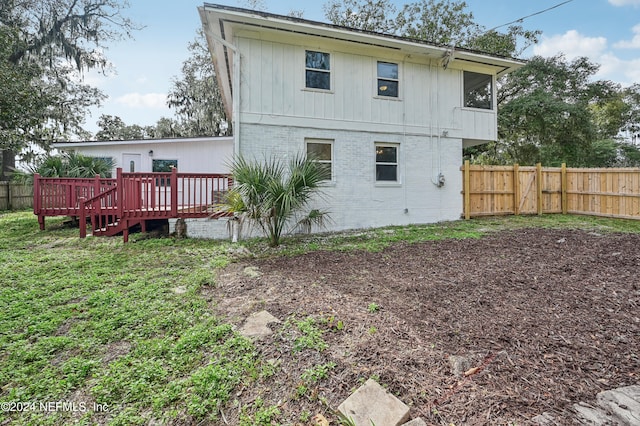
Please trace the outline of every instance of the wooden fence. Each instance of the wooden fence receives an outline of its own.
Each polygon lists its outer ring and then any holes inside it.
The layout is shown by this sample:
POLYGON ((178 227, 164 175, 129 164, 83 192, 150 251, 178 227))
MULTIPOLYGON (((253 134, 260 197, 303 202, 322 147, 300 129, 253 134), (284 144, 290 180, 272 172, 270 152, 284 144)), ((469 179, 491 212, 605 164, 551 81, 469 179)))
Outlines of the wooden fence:
POLYGON ((0 211, 7 210, 12 210, 27 209, 33 207, 33 186, 29 184, 20 184, 2 181, 0 184, 0 211))
POLYGON ((558 168, 543 167, 539 164, 535 166, 488 166, 470 165, 467 160, 461 169, 463 174, 463 197, 464 215, 465 219, 486 215, 516 215, 523 214, 566 213, 633 219, 640 219, 640 168, 567 168, 564 164, 558 168))

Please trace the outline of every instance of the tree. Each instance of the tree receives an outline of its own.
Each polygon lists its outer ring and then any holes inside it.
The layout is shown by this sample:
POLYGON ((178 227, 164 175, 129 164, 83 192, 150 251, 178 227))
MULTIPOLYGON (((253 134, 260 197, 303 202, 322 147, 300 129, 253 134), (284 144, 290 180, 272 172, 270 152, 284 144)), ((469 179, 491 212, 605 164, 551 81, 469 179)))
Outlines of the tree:
POLYGON ((297 155, 286 164, 273 157, 261 163, 248 161, 241 157, 235 159, 231 167, 231 172, 234 178, 234 185, 229 198, 232 202, 235 213, 240 214, 256 224, 268 239, 271 247, 278 246, 286 226, 297 219, 296 225, 307 229, 313 224, 322 225, 326 214, 317 210, 312 210, 306 216, 299 218, 300 211, 305 208, 314 196, 318 194, 321 182, 326 179, 326 171, 316 162, 301 155, 297 155))
POLYGON ((466 2, 454 0, 421 0, 405 4, 399 13, 390 0, 347 0, 343 1, 331 0, 324 5, 325 17, 334 24, 364 30, 384 33, 421 40, 441 46, 462 47, 503 56, 516 56, 537 40, 541 32, 526 30, 520 25, 509 26, 507 33, 499 33, 494 30, 488 30, 475 22, 473 14, 468 11, 466 2))
POLYGON ((199 136, 226 136, 232 133, 231 126, 226 116, 219 87, 217 81, 214 67, 208 50, 203 32, 199 29, 195 40, 188 46, 191 56, 183 63, 181 79, 175 78, 168 95, 168 107, 175 109, 182 136, 194 137, 199 136))
POLYGON ((105 140, 134 140, 147 139, 156 137, 156 130, 154 126, 141 126, 136 124, 132 125, 125 124, 121 118, 116 116, 102 114, 97 123, 100 129, 96 134, 96 140, 104 141, 105 140))
POLYGON ((577 58, 569 63, 562 55, 549 58, 533 57, 526 66, 512 73, 501 88, 499 96, 501 108, 499 116, 499 135, 502 145, 502 152, 505 162, 517 162, 521 164, 531 164, 539 162, 549 165, 559 165, 563 162, 575 167, 615 165, 620 159, 619 145, 615 140, 623 122, 627 108, 621 103, 620 86, 609 81, 592 80, 599 67, 585 58, 577 58))
MULTIPOLYGON (((101 54, 106 42, 129 35, 135 26, 121 14, 127 3, 113 0, 1 0, 0 5, 0 25, 3 50, 0 54, 0 68, 6 70, 10 69, 19 84, 29 81, 31 91, 23 92, 25 96, 16 98, 14 108, 30 112, 16 124, 5 120, 0 125, 4 137, 0 141, 0 148, 3 152, 3 173, 15 166, 15 154, 31 143, 37 143, 47 149, 49 142, 83 132, 81 126, 89 105, 99 105, 102 99, 100 92, 82 83, 81 73, 86 70, 105 67, 108 60, 101 54)), ((2 75, 1 97, 10 96, 12 83, 2 75)))
POLYGON ((397 10, 393 4, 388 0, 369 0, 365 1, 353 0, 346 0, 340 1, 334 0, 327 3, 323 6, 325 17, 331 22, 336 25, 368 31, 395 34, 397 27, 395 18, 397 15, 397 10))

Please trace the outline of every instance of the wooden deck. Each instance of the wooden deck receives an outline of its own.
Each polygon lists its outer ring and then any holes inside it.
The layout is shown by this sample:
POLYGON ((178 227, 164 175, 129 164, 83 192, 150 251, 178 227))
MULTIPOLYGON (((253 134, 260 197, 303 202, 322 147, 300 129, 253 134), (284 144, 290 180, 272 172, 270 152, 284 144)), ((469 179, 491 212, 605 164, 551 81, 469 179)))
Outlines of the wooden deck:
POLYGON ((114 235, 122 233, 125 243, 128 239, 129 229, 133 226, 140 224, 144 232, 147 220, 178 218, 195 218, 215 216, 225 216, 217 208, 223 201, 232 184, 232 179, 229 175, 194 173, 180 173, 175 169, 168 173, 125 173, 119 168, 115 179, 107 179, 97 176, 93 179, 73 178, 43 178, 36 174, 34 178, 34 214, 38 216, 40 229, 45 229, 45 216, 69 216, 78 218, 80 223, 80 236, 85 238, 87 218, 91 219, 93 235, 114 235))

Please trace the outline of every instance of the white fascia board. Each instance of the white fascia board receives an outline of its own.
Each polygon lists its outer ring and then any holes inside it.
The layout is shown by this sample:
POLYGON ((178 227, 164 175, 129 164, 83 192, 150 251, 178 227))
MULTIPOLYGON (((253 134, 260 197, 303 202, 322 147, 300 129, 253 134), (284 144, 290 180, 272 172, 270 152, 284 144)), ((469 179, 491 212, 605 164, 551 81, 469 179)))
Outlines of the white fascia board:
POLYGON ((53 143, 53 147, 58 149, 69 148, 92 147, 107 146, 130 145, 170 144, 174 144, 200 142, 209 143, 220 141, 233 141, 233 137, 228 137, 210 137, 188 138, 149 139, 137 140, 111 141, 94 141, 72 142, 59 142, 53 143))

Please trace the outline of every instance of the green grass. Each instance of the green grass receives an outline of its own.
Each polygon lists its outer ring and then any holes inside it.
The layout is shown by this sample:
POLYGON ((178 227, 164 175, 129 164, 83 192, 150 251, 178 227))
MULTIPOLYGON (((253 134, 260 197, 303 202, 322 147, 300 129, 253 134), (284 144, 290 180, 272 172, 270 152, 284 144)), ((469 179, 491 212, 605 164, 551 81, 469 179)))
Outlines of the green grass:
MULTIPOLYGON (((216 270, 232 262, 231 243, 199 240, 146 239, 134 234, 127 245, 119 237, 78 239, 78 229, 65 227, 62 220, 48 218, 46 232, 39 231, 36 217, 30 212, 0 213, 0 402, 72 402, 86 406, 85 410, 0 412, 0 424, 35 425, 91 424, 108 422, 115 425, 145 424, 151 421, 183 423, 219 422, 220 408, 233 400, 237 387, 277 373, 277 367, 262 359, 251 342, 237 335, 223 319, 216 318, 200 292, 203 287, 215 285, 216 270)), ((603 234, 610 232, 640 232, 640 222, 576 216, 547 215, 543 216, 490 218, 426 225, 388 228, 347 233, 285 238, 280 248, 270 249, 265 241, 258 239, 241 243, 258 256, 294 255, 314 250, 356 250, 379 251, 395 243, 410 243, 450 238, 479 238, 492 232, 530 227, 589 229, 603 234)), ((327 330, 338 331, 344 328, 342 321, 332 318, 325 323, 310 318, 289 318, 280 331, 290 340, 294 352, 326 349, 323 333, 327 330)), ((243 408, 242 424, 269 424, 281 418, 280 409, 258 402, 243 408)), ((332 373, 329 364, 307 373, 304 384, 332 373)), ((295 389, 286 389, 279 394, 295 394, 295 389)))
MULTIPOLYGON (((145 424, 151 419, 164 420, 180 419, 215 420, 220 406, 228 401, 234 388, 242 381, 251 381, 260 376, 267 367, 259 358, 252 344, 232 331, 231 327, 213 316, 207 303, 199 294, 201 287, 214 284, 215 269, 224 263, 229 245, 195 240, 177 241, 171 239, 143 240, 124 245, 120 238, 91 238, 80 241, 77 229, 66 229, 60 220, 49 219, 46 232, 38 232, 35 217, 27 212, 0 215, 0 384, 0 402, 32 402, 67 401, 107 407, 111 424, 145 424), (178 286, 187 290, 184 294, 174 291, 178 286)), ((66 424, 73 418, 94 424, 96 414, 89 409, 84 412, 44 412, 40 410, 18 413, 0 411, 0 423, 10 419, 13 424, 66 424)))

